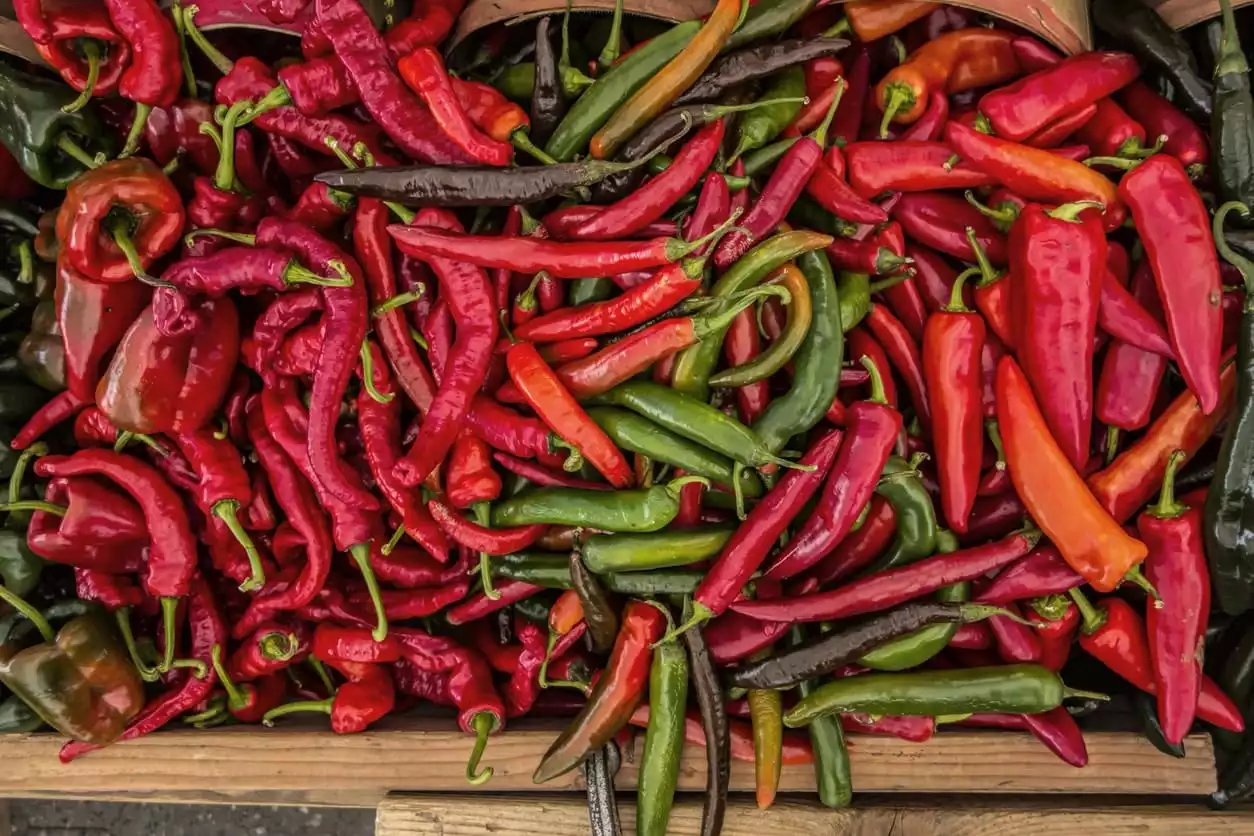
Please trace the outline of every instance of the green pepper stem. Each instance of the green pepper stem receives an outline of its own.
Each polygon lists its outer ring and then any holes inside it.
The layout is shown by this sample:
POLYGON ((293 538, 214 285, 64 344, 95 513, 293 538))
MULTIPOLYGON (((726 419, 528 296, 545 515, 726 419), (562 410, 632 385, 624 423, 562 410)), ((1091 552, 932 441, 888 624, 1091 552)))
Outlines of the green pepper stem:
POLYGON ((547 676, 548 667, 552 659, 552 654, 560 637, 557 633, 550 629, 546 645, 545 655, 538 673, 537 679, 539 686, 543 689, 547 689, 550 685, 547 676))
POLYGON ((248 109, 241 117, 237 124, 239 126, 247 125, 263 114, 292 104, 289 91, 281 85, 272 89, 252 103, 248 109))
POLYGON ((520 310, 529 312, 535 310, 538 304, 537 291, 539 284, 547 275, 543 270, 534 275, 529 285, 516 298, 516 307, 520 310))
POLYGON ((768 297, 777 297, 783 305, 791 304, 791 294, 785 287, 777 285, 764 285, 740 293, 738 298, 730 307, 715 314, 693 317, 693 332, 697 340, 701 340, 711 335, 720 333, 727 329, 736 318, 747 308, 768 297))
POLYGON ((213 237, 222 238, 246 246, 256 246, 256 236, 251 234, 232 232, 215 228, 202 228, 191 231, 184 236, 184 242, 188 247, 192 246, 195 240, 200 237, 213 237))
POLYGON ((394 400, 395 393, 383 393, 378 390, 374 377, 375 365, 373 355, 368 337, 362 341, 360 349, 360 356, 362 367, 362 380, 364 389, 370 398, 380 404, 387 404, 394 400))
POLYGON ((187 28, 184 16, 185 12, 180 3, 176 2, 171 6, 171 16, 174 23, 180 46, 180 58, 184 80, 189 98, 195 99, 198 95, 198 90, 190 55, 187 45, 187 28))
POLYGON ((162 597, 160 601, 162 614, 164 649, 163 657, 157 668, 158 673, 168 672, 174 665, 177 640, 177 612, 181 599, 174 597, 162 597))
POLYGON ((572 8, 572 0, 566 0, 561 31, 561 45, 558 64, 559 70, 571 67, 570 46, 569 27, 572 8))
POLYGON ((153 287, 173 287, 169 283, 155 278, 147 273, 146 268, 132 238, 128 222, 122 219, 117 219, 111 223, 109 231, 116 245, 129 264, 136 279, 153 287))
POLYGON ((1064 683, 1063 692, 1063 699, 1092 699, 1102 701, 1110 701, 1110 696, 1104 693, 1068 688, 1064 683))
POLYGON ((372 312, 373 316, 377 318, 409 304, 421 300, 425 294, 425 286, 419 285, 415 289, 395 295, 377 305, 372 312))
MULTIPOLYGON (((220 133, 220 153, 219 162, 214 177, 214 186, 218 191, 229 192, 233 190, 236 182, 235 163, 235 135, 236 127, 252 103, 247 100, 240 100, 229 106, 221 122, 220 133)), ((201 130, 209 126, 201 124, 201 130)))
POLYGON ((1110 465, 1118 457, 1118 446, 1121 432, 1119 427, 1112 425, 1107 427, 1106 440, 1105 461, 1106 465, 1110 465))
MULTIPOLYGON (((492 580, 492 570, 490 556, 485 552, 480 552, 478 568, 483 593, 486 598, 495 601, 500 599, 500 594, 494 587, 492 580)), ((475 520, 477 524, 485 528, 490 528, 490 509, 487 502, 476 502, 472 507, 475 520)))
POLYGON ((1083 164, 1090 167, 1099 166, 1106 166, 1111 167, 1125 171, 1129 171, 1141 164, 1144 160, 1109 156, 1093 156, 1083 160, 1083 164))
POLYGON ((295 633, 271 632, 262 637, 258 644, 258 648, 263 658, 273 661, 286 661, 292 659, 296 654, 300 646, 299 638, 295 633))
POLYGON ((268 727, 272 727, 276 719, 290 714, 306 712, 315 712, 330 715, 332 711, 334 696, 319 700, 296 701, 278 706, 269 711, 263 716, 262 723, 268 727))
POLYGON ((98 80, 102 56, 99 41, 93 38, 84 38, 81 42, 82 52, 88 63, 88 75, 84 87, 75 101, 62 107, 62 113, 74 113, 84 108, 91 99, 98 80))
POLYGON ((381 554, 386 557, 390 555, 400 543, 406 533, 406 529, 403 524, 398 526, 387 543, 381 548, 381 554))
POLYGON ((1068 590, 1068 594, 1077 606, 1080 612, 1082 620, 1081 630, 1085 636, 1094 634, 1106 624, 1108 616, 1093 605, 1077 587, 1068 590))
POLYGON ((577 472, 582 469, 584 462, 583 455, 578 448, 556 435, 551 433, 549 437, 549 444, 551 451, 555 453, 562 449, 568 450, 568 454, 562 465, 564 471, 570 473, 577 472))
POLYGON ((744 492, 741 482, 744 474, 747 469, 743 463, 734 461, 732 473, 732 485, 737 519, 744 521, 747 517, 744 492))
POLYGON ((370 556, 371 548, 369 543, 357 543, 350 546, 349 551, 351 558, 358 567, 366 584, 367 590, 375 610, 376 618, 376 625, 372 631, 372 636, 376 642, 382 642, 387 638, 389 625, 385 607, 382 600, 380 587, 376 576, 370 563, 370 556))
POLYGON ((183 716, 182 721, 186 724, 195 726, 199 728, 205 722, 219 718, 226 712, 226 704, 219 694, 208 702, 209 707, 204 711, 194 714, 183 716))
POLYGON ((1161 519, 1170 519, 1180 517, 1189 510, 1187 506, 1177 501, 1175 495, 1175 484, 1177 475, 1187 458, 1186 452, 1182 449, 1175 449, 1169 456, 1165 469, 1158 502, 1146 510, 1151 516, 1161 519))
POLYGON ((40 500, 24 500, 0 505, 0 512, 42 512, 52 514, 59 517, 65 517, 68 512, 67 507, 40 500))
POLYGON ((1163 605, 1161 596, 1154 586, 1142 572, 1139 564, 1131 567, 1125 574, 1123 580, 1130 582, 1144 590, 1154 601, 1153 606, 1160 609, 1163 605))
POLYGON ((972 311, 965 304, 963 296, 966 282, 970 277, 983 273, 978 266, 964 270, 957 276, 952 287, 949 304, 944 306, 943 310, 952 313, 969 313, 972 311))
POLYGON ((490 712, 482 711, 474 715, 471 724, 476 736, 472 751, 466 765, 465 774, 466 781, 473 786, 478 786, 487 782, 494 775, 494 769, 490 766, 480 770, 480 764, 485 751, 489 736, 499 724, 496 718, 490 712))
POLYGON ((656 648, 661 645, 673 641, 688 630, 705 623, 714 617, 714 613, 705 605, 696 601, 692 601, 692 614, 679 625, 671 627, 651 648, 656 648))
POLYGON ((1004 208, 994 208, 983 203, 978 199, 973 191, 967 190, 964 195, 967 202, 983 215, 992 219, 994 223, 1005 230, 1016 220, 1019 214, 1017 207, 1009 203, 1002 204, 1004 208))
POLYGON ((126 158, 138 152, 141 139, 149 117, 153 109, 153 105, 142 103, 137 103, 135 113, 122 150, 118 158, 126 158))
POLYGON ((827 135, 839 105, 847 88, 847 83, 843 77, 838 77, 834 83, 835 92, 823 119, 811 136, 821 149, 826 149, 827 135))
POLYGON ((98 167, 104 163, 103 155, 93 157, 81 146, 71 138, 69 134, 64 132, 56 139, 56 148, 90 170, 98 167))
POLYGON ((887 405, 886 394, 883 379, 874 360, 869 355, 863 355, 858 359, 870 376, 871 395, 866 400, 878 404, 887 405))
POLYGON ((1235 211, 1242 217, 1248 219, 1251 213, 1249 207, 1238 201, 1230 201, 1223 204, 1216 210, 1212 223, 1212 229, 1216 247, 1220 255, 1241 272, 1245 290, 1245 312, 1254 311, 1254 262, 1233 250, 1229 244, 1224 233, 1226 218, 1230 212, 1235 211))
POLYGON ((8 485, 8 505, 15 505, 21 498, 21 491, 26 472, 32 459, 49 454, 49 448, 45 442, 36 442, 21 452, 16 461, 8 485))
POLYGON ((605 72, 616 62, 621 52, 622 40, 622 27, 624 7, 623 0, 616 0, 609 35, 597 59, 598 68, 600 72, 605 72))
POLYGON ((283 270, 283 280, 288 284, 307 284, 324 287, 350 287, 354 284, 351 276, 345 275, 334 277, 328 277, 317 274, 294 259, 283 270))
POLYGON ((965 235, 974 255, 982 276, 979 286, 983 287, 997 280, 1002 275, 992 265, 983 246, 979 242, 975 228, 967 226, 965 230, 965 235))
POLYGON ((667 492, 676 497, 684 487, 691 484, 700 484, 704 489, 709 489, 710 483, 708 479, 704 477, 690 474, 673 479, 666 486, 667 492))
POLYGON ((114 612, 115 620, 133 664, 141 678, 146 682, 155 682, 159 680, 160 676, 157 670, 145 662, 136 643, 130 623, 129 613, 130 607, 121 607, 114 612))
POLYGON ((1030 621, 1007 609, 991 605, 963 603, 959 605, 962 621, 966 623, 980 621, 993 617, 1004 617, 1016 623, 1030 627, 1035 626, 1030 621))
POLYGON ((1249 66, 1239 39, 1239 31, 1236 26, 1235 16, 1230 0, 1220 0, 1223 23, 1219 57, 1214 72, 1214 77, 1217 78, 1222 75, 1246 75, 1249 71, 1249 66))
POLYGON ((1005 452, 998 421, 994 418, 985 421, 985 429, 990 441, 994 448, 997 457, 995 465, 995 469, 999 471, 1003 471, 1007 469, 1007 464, 1005 452))
POLYGON ((250 577, 239 585, 239 589, 245 593, 261 589, 266 583, 265 571, 261 557, 251 537, 238 519, 239 501, 232 499, 218 501, 211 509, 213 515, 222 521, 244 551, 248 559, 251 573, 250 577))
POLYGON ((16 281, 21 284, 30 284, 34 281, 35 275, 34 254, 32 242, 28 240, 22 240, 12 247, 12 251, 18 256, 19 270, 16 281))
POLYGON ((1049 621, 1057 621, 1065 617, 1068 609, 1072 604, 1071 600, 1066 596, 1061 594, 1052 594, 1033 599, 1029 604, 1039 616, 1049 621))
POLYGON ((229 74, 235 63, 209 42, 201 30, 195 24, 194 19, 200 8, 194 4, 184 7, 182 16, 186 33, 205 56, 223 75, 229 74))
POLYGON ((807 96, 800 97, 785 97, 755 101, 750 103, 734 105, 722 105, 711 110, 719 117, 750 111, 775 105, 788 104, 805 104, 810 101, 807 96))
POLYGON ((1082 200, 1084 201, 1076 201, 1060 205, 1050 210, 1046 210, 1045 214, 1051 218, 1071 223, 1080 223, 1079 215, 1083 212, 1090 209, 1097 209, 1101 212, 1105 213, 1105 205, 1097 201, 1082 200))
POLYGON ((885 278, 869 284, 868 289, 869 294, 878 293, 903 283, 913 277, 914 273, 911 269, 904 269, 885 278))
POLYGON ((676 261, 685 257, 692 253, 702 249, 708 245, 714 245, 733 229, 743 213, 743 208, 737 207, 732 213, 730 217, 708 234, 691 242, 685 242, 679 239, 669 239, 667 246, 667 256, 670 261, 676 261))
POLYGON ((222 661, 222 646, 216 643, 211 647, 211 663, 220 683, 226 692, 229 706, 233 709, 238 710, 245 707, 248 702, 248 698, 232 680, 228 674, 222 661))
POLYGON ((11 606, 33 624, 41 635, 45 642, 52 643, 56 638, 56 632, 46 618, 32 605, 6 587, 0 586, 0 599, 11 606))
POLYGON ((788 469, 804 472, 812 472, 818 469, 813 465, 804 465, 781 457, 770 455, 763 456, 765 463, 788 469))
POLYGON ((889 128, 894 118, 900 110, 909 108, 914 106, 916 102, 915 94, 908 86, 898 83, 888 85, 886 90, 887 100, 884 104, 884 109, 880 127, 880 139, 887 139, 889 132, 889 128))
POLYGON ((334 683, 325 665, 315 657, 311 656, 306 660, 315 672, 328 694, 334 694, 336 690, 334 683))

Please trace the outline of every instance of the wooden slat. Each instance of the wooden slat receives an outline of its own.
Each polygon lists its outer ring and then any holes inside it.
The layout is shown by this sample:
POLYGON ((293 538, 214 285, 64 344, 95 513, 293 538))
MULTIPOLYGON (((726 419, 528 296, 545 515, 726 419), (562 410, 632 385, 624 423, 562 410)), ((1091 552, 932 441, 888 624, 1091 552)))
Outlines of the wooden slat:
MULTIPOLYGON (((136 792, 179 795, 200 793, 240 799, 251 793, 297 793, 312 801, 324 792, 341 804, 351 797, 361 806, 372 806, 390 791, 454 792, 467 790, 462 771, 471 746, 469 737, 428 717, 357 735, 337 736, 314 724, 271 729, 235 728, 209 731, 171 730, 95 752, 65 766, 56 757, 62 741, 54 735, 0 735, 0 796, 52 795, 93 796, 136 792)), ((1136 735, 1113 733, 1087 734, 1091 763, 1083 770, 1064 765, 1030 736, 1004 732, 957 731, 939 735, 928 744, 912 744, 885 737, 852 737, 851 754, 856 789, 861 792, 1016 793, 1112 793, 1203 796, 1214 789, 1213 755, 1208 737, 1196 736, 1187 740, 1188 758, 1178 760, 1162 755, 1136 735)), ((485 791, 552 791, 578 786, 575 772, 536 788, 530 776, 555 732, 521 724, 491 741, 484 760, 497 771, 485 791)), ((699 790, 705 785, 704 751, 688 746, 681 766, 680 789, 699 790)), ((780 788, 787 793, 814 790, 811 765, 785 766, 780 788)), ((642 740, 638 736, 617 781, 622 789, 634 788, 642 740)), ((747 790, 753 786, 752 764, 736 762, 732 774, 732 789, 747 790)))
MULTIPOLYGON (((919 806, 884 805, 879 803, 834 812, 809 801, 785 800, 762 812, 747 797, 730 800, 723 836, 761 836, 766 833, 847 836, 1000 836, 1009 832, 1019 836, 1054 836, 1083 833, 1105 836, 1223 836, 1254 833, 1254 812, 1215 813, 1199 805, 1161 806, 1089 806, 1074 800, 1047 802, 1044 798, 1025 805, 940 803, 933 797, 919 806)), ((542 830, 545 836, 585 836, 589 825, 584 799, 577 796, 486 796, 469 799, 464 795, 393 796, 378 807, 375 836, 477 836, 487 831, 497 836, 528 836, 542 830)), ((668 834, 686 836, 700 833, 701 802, 690 797, 677 800, 669 821, 668 834)), ((634 832, 635 810, 629 796, 619 798, 623 833, 634 832)))

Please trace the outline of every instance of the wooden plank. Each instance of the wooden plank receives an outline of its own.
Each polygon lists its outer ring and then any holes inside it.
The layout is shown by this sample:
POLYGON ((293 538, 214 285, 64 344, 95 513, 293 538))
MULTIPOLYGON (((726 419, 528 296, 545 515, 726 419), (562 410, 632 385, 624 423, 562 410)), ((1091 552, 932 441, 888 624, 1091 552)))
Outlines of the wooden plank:
MULTIPOLYGON (((1056 836, 1083 832, 1105 836, 1222 836, 1254 833, 1254 813, 1211 812, 1200 805, 1139 805, 1090 807, 1071 799, 1061 803, 1038 800, 1026 805, 938 803, 934 798, 919 806, 872 804, 839 811, 828 810, 813 802, 785 800, 762 812, 750 798, 740 797, 730 800, 723 835, 728 836, 761 836, 765 833, 829 834, 843 836, 1000 836, 1006 832, 1022 836, 1056 836)), ((484 796, 471 799, 463 795, 390 796, 378 807, 375 836, 476 836, 487 831, 497 836, 529 836, 542 827, 545 836, 585 836, 589 825, 584 799, 576 796, 484 796)), ((666 832, 679 836, 700 833, 701 801, 688 797, 677 800, 666 832)), ((623 833, 634 832, 636 810, 628 797, 619 798, 623 833)))
MULTIPOLYGON (((208 793, 241 799, 252 793, 301 793, 309 800, 325 792, 341 803, 350 796, 371 807, 390 791, 465 792, 463 769, 472 744, 469 737, 432 718, 401 720, 359 735, 338 736, 313 723, 269 729, 239 727, 208 731, 174 729, 92 753, 66 766, 57 761, 61 738, 46 734, 0 736, 0 796, 57 795, 82 797, 137 792, 156 794, 208 793)), ((851 754, 856 789, 861 792, 1018 793, 1040 792, 1205 795, 1214 790, 1213 754, 1208 736, 1195 736, 1187 741, 1188 758, 1178 760, 1162 755, 1136 735, 1104 732, 1087 734, 1091 763, 1083 770, 1064 765, 1030 736, 1005 732, 954 731, 941 734, 928 744, 912 744, 885 737, 852 737, 851 754)), ((536 788, 530 774, 554 736, 554 730, 520 723, 491 741, 484 762, 496 770, 485 791, 553 791, 578 786, 576 772, 536 788)), ((680 788, 700 791, 705 782, 704 751, 688 746, 681 767, 680 788)), ((811 765, 785 766, 780 788, 785 792, 814 791, 811 765)), ((643 736, 637 736, 617 783, 622 789, 634 788, 643 736)), ((752 764, 736 762, 732 774, 732 789, 747 790, 753 786, 752 764)))

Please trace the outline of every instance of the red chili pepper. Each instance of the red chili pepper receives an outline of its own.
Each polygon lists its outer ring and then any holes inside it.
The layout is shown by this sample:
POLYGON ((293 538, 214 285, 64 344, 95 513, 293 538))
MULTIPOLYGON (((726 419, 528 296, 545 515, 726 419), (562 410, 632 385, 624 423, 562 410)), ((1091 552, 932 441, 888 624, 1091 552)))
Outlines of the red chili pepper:
MULTIPOLYGON (((1083 620, 1079 638, 1080 646, 1109 669, 1137 688, 1149 694, 1157 694, 1155 671, 1145 625, 1139 613, 1128 602, 1116 597, 1107 597, 1092 605, 1078 590, 1072 590, 1070 594, 1080 610, 1083 620)), ((1203 674, 1198 688, 1197 717, 1220 728, 1240 732, 1245 726, 1241 711, 1213 680, 1203 674)))
POLYGON ((731 610, 759 619, 792 623, 843 618, 884 610, 951 584, 977 578, 1026 554, 1034 547, 1040 533, 1020 532, 996 542, 930 558, 863 578, 833 590, 774 601, 737 601, 731 604, 731 610))
POLYGON ((388 663, 396 661, 401 657, 401 645, 396 636, 391 636, 380 642, 374 640, 369 631, 361 628, 338 627, 324 623, 318 625, 314 633, 312 643, 312 654, 320 660, 326 662, 388 663))
POLYGON ((1131 346, 1170 358, 1172 350, 1167 333, 1157 317, 1144 307, 1126 287, 1122 285, 1108 268, 1101 284, 1101 295, 1098 316, 1098 325, 1106 334, 1131 346))
POLYGON ((117 610, 141 606, 147 597, 135 583, 125 576, 110 574, 100 570, 77 567, 74 570, 76 597, 83 601, 99 603, 112 613, 117 610))
MULTIPOLYGON (((915 341, 922 342, 929 312, 914 280, 914 275, 912 271, 907 277, 880 290, 881 295, 894 315, 900 320, 915 341)), ((892 241, 891 235, 881 240, 888 240, 893 248, 906 259, 904 241, 892 241)), ((891 230, 900 236, 901 232, 899 225, 893 224, 891 230)))
POLYGON ((1094 120, 1098 113, 1098 104, 1091 104, 1074 111, 1045 126, 1022 141, 1027 146, 1044 149, 1051 149, 1061 145, 1069 138, 1074 135, 1094 120))
POLYGON ((1120 91, 1118 98, 1131 116, 1143 126, 1149 137, 1155 138, 1166 137, 1162 151, 1176 158, 1183 164, 1191 177, 1198 177, 1204 172, 1209 159, 1209 144, 1205 134, 1193 120, 1143 82, 1135 81, 1120 91))
POLYGON ((1106 177, 1081 163, 1070 160, 1048 150, 1031 148, 986 135, 952 120, 945 128, 945 140, 957 155, 1025 199, 1054 203, 1094 200, 1107 208, 1102 223, 1107 230, 1117 227, 1123 220, 1121 196, 1106 177))
POLYGON ((1079 609, 1065 596, 1055 595, 1048 598, 1039 598, 1031 602, 1027 609, 1028 619, 1033 623, 1036 636, 1041 646, 1040 665, 1056 672, 1061 670, 1070 656, 1070 651, 1081 620, 1079 609))
POLYGON ((902 140, 891 142, 853 142, 843 150, 848 166, 849 184, 858 195, 868 200, 888 192, 925 192, 940 189, 964 189, 994 185, 996 180, 964 161, 948 166, 954 152, 942 142, 914 140, 902 140))
POLYGON ((454 626, 470 623, 517 602, 531 597, 544 591, 544 587, 513 580, 495 581, 495 590, 498 596, 495 600, 480 591, 445 612, 445 621, 454 626))
POLYGON ((701 623, 724 613, 740 593, 744 585, 761 564, 779 537, 819 488, 830 470, 842 443, 843 433, 833 429, 814 442, 801 460, 801 466, 814 469, 789 471, 752 510, 723 549, 694 594, 693 615, 690 624, 701 623))
POLYGON ((818 503, 803 526, 787 543, 764 573, 767 578, 786 579, 800 573, 822 559, 845 540, 862 510, 871 499, 877 481, 903 427, 901 414, 885 401, 881 377, 877 364, 855 350, 855 355, 872 374, 872 388, 870 398, 847 407, 845 424, 847 437, 840 448, 818 503))
MULTIPOLYGON (((896 383, 891 373, 891 364, 880 343, 864 327, 858 326, 848 333, 850 355, 859 358, 868 357, 880 373, 878 382, 882 390, 883 402, 894 409, 898 406, 898 399, 896 383)), ((873 393, 872 398, 877 397, 873 393)))
POLYGON ((798 139, 786 152, 774 169, 750 211, 739 220, 737 227, 716 246, 714 256, 715 266, 723 272, 754 245, 773 231, 785 218, 820 164, 826 146, 827 136, 835 111, 845 87, 842 79, 836 82, 837 89, 823 119, 813 132, 798 139))
POLYGON ((826 586, 851 574, 868 565, 888 547, 896 532, 896 519, 894 509, 882 497, 874 496, 870 500, 867 517, 862 526, 849 534, 833 549, 816 564, 807 577, 813 577, 820 586, 826 586))
MULTIPOLYGON (((1160 385, 1169 362, 1169 357, 1115 340, 1108 349, 1103 360, 1096 393, 1096 414, 1099 421, 1111 427, 1127 430, 1138 430, 1149 424, 1153 408, 1158 396, 1160 385)), ((1154 319, 1157 324, 1161 322, 1161 306, 1148 260, 1143 260, 1138 266, 1132 285, 1132 295, 1154 319)))
MULTIPOLYGON (((912 265, 915 275, 911 281, 924 301, 926 310, 930 313, 934 313, 949 304, 953 284, 958 274, 945 259, 936 252, 909 241, 906 250, 906 256, 912 260, 912 265)), ((964 301, 969 302, 970 294, 964 292, 964 301)))
POLYGON ((1190 729, 1196 712, 1207 623, 1210 609, 1210 583, 1202 536, 1202 511, 1176 502, 1174 490, 1176 471, 1185 458, 1183 451, 1175 451, 1168 460, 1158 503, 1140 514, 1136 529, 1150 550, 1145 565, 1146 577, 1158 592, 1147 609, 1147 626, 1158 699, 1158 713, 1165 737, 1171 743, 1180 743, 1190 729))
POLYGON ((950 114, 949 99, 945 92, 940 90, 934 90, 928 97, 927 109, 920 118, 900 134, 896 141, 913 141, 932 142, 938 139, 950 114))
MULTIPOLYGON (((1042 642, 1037 636, 1035 629, 1005 616, 996 615, 987 619, 988 626, 995 640, 998 659, 1008 664, 1024 664, 1041 662, 1043 653, 1042 642)), ((1021 618, 1021 613, 1016 603, 1008 602, 1003 607, 1021 618)))
POLYGON ((1076 203, 1049 210, 1030 204, 1020 215, 1011 232, 1011 272, 1015 279, 1017 356, 1041 406, 1049 428, 1073 466, 1080 469, 1089 457, 1093 398, 1092 366, 1099 303, 1106 262, 1106 239, 1099 223, 1087 205, 1076 203))
POLYGON ((844 67, 840 59, 833 56, 827 56, 807 61, 803 66, 806 94, 808 101, 804 102, 797 115, 784 132, 784 136, 798 136, 812 130, 822 122, 825 115, 832 107, 833 100, 844 91, 837 89, 844 76, 844 67))
POLYGON ((488 165, 501 167, 509 165, 513 156, 513 149, 509 144, 485 135, 474 125, 459 102, 441 56, 432 46, 423 46, 412 51, 398 62, 397 69, 404 81, 427 105, 438 129, 472 160, 488 165))
MULTIPOLYGON (((159 729, 177 717, 203 702, 210 695, 217 678, 210 666, 212 646, 226 642, 226 630, 207 583, 198 577, 190 580, 188 592, 190 596, 189 615, 191 639, 191 657, 205 665, 206 673, 202 679, 190 674, 157 697, 150 700, 132 720, 115 743, 139 738, 159 729)), ((63 764, 102 747, 72 740, 61 748, 59 756, 63 764)), ((167 643, 168 653, 173 653, 174 641, 167 643)), ((165 635, 173 636, 172 630, 165 635)))
POLYGON ((1012 84, 985 94, 979 102, 980 112, 987 118, 998 135, 1013 141, 1021 141, 1068 114, 1092 104, 1113 93, 1135 80, 1140 71, 1135 58, 1131 54, 1112 52, 1092 52, 1066 58, 1055 65, 1039 71, 1012 84))
POLYGON ((523 416, 489 398, 476 395, 472 401, 466 420, 467 426, 496 449, 520 458, 536 458, 547 465, 561 465, 565 451, 570 448, 549 430, 543 423, 535 418, 523 416))
POLYGON ((609 438, 591 419, 561 382, 557 375, 540 356, 533 344, 517 343, 510 349, 506 359, 511 379, 523 393, 529 405, 545 423, 583 455, 614 487, 621 489, 630 487, 633 482, 631 470, 621 453, 609 438))
MULTIPOLYGON (((14 5, 19 23, 30 33, 40 57, 57 71, 65 82, 83 95, 66 109, 70 112, 81 109, 93 97, 110 96, 116 92, 120 78, 132 61, 131 46, 118 32, 104 5, 36 3, 30 4, 20 2, 14 5)), ((12 198, 26 197, 15 193, 12 198)))
POLYGON ((522 550, 533 544, 547 530, 547 526, 542 524, 529 525, 503 529, 490 529, 467 520, 445 503, 432 499, 427 506, 432 516, 451 539, 466 548, 494 556, 501 556, 522 550))
POLYGON ((1150 262, 1166 315, 1167 328, 1182 375, 1207 414, 1219 407, 1219 361, 1222 341, 1221 282, 1208 213, 1180 160, 1162 153, 1139 164, 1120 180, 1119 195, 1128 205, 1150 262))
POLYGON ((986 331, 983 318, 965 306, 962 300, 965 277, 976 272, 979 268, 965 272, 954 282, 950 305, 928 319, 922 348, 925 383, 934 400, 934 440, 944 516, 957 533, 964 533, 977 493, 983 447, 983 422, 981 357, 986 331))
POLYGON ((286 697, 288 686, 288 677, 281 674, 272 674, 258 678, 255 682, 236 684, 228 675, 221 662, 222 645, 214 645, 211 652, 214 670, 227 695, 227 709, 232 717, 241 723, 254 724, 261 722, 268 712, 282 703, 286 697))
POLYGON ((1045 543, 1026 556, 1002 570, 987 588, 978 595, 979 600, 997 604, 1064 593, 1083 584, 1085 580, 1069 566, 1055 547, 1045 543))
POLYGON ((888 217, 884 209, 864 198, 845 179, 845 160, 839 147, 835 145, 828 149, 805 186, 806 194, 829 212, 846 221, 873 224, 883 223, 888 217))
POLYGON ((124 97, 137 103, 136 115, 122 155, 132 154, 137 147, 149 111, 154 107, 170 107, 178 97, 184 79, 180 59, 180 40, 171 21, 154 1, 105 0, 104 4, 115 30, 131 47, 131 59, 118 82, 118 92, 124 97))
MULTIPOLYGON (((735 367, 749 362, 760 355, 762 349, 760 333, 752 311, 744 310, 734 318, 728 328, 723 346, 724 354, 729 367, 735 367)), ((770 392, 769 379, 734 388, 740 421, 748 425, 753 424, 770 403, 770 392)), ((693 487, 684 487, 685 495, 701 496, 700 485, 693 487)))
POLYGON ((851 49, 856 50, 846 60, 847 73, 845 75, 847 87, 839 102, 828 134, 835 144, 842 147, 856 140, 860 130, 862 117, 870 91, 871 55, 861 44, 855 44, 851 49))
POLYGON ((991 220, 960 198, 942 193, 915 193, 902 195, 890 215, 900 224, 908 237, 933 249, 969 262, 978 261, 965 231, 970 228, 975 231, 976 239, 993 265, 1000 266, 1007 264, 1009 259, 1007 240, 991 220))
POLYGON ((1202 410, 1195 395, 1189 391, 1182 392, 1155 420, 1136 443, 1121 453, 1112 464, 1088 478, 1088 486, 1101 506, 1119 522, 1126 522, 1157 493, 1166 461, 1174 450, 1181 449, 1190 458, 1213 436, 1219 424, 1231 409, 1235 388, 1235 366, 1229 363, 1221 369, 1219 384, 1219 408, 1208 414, 1202 410))
MULTIPOLYGON (((787 632, 789 626, 775 622, 761 621, 733 612, 725 612, 710 622, 702 631, 713 660, 721 667, 742 661, 770 646, 787 632)), ((769 600, 781 597, 783 590, 778 582, 763 578, 757 582, 755 593, 759 600, 769 600)), ((807 580, 789 593, 796 594, 812 591, 818 586, 813 580, 807 580)))
POLYGON ((455 443, 449 459, 446 481, 446 491, 449 503, 455 508, 464 509, 481 502, 493 501, 500 496, 502 485, 500 478, 492 468, 492 453, 485 441, 463 430, 455 443))
POLYGON ((838 269, 875 275, 883 275, 897 272, 908 266, 903 254, 896 252, 886 245, 882 233, 894 227, 900 236, 900 226, 892 222, 888 227, 863 241, 857 241, 839 237, 826 246, 826 252, 833 266, 838 269))
POLYGON ((873 304, 866 320, 867 326, 883 348, 894 368, 904 379, 911 396, 911 403, 926 435, 930 436, 932 427, 931 407, 919 348, 903 325, 884 305, 873 304))
POLYGON ((78 398, 70 391, 66 390, 53 397, 30 418, 12 438, 9 446, 14 450, 24 450, 56 426, 72 417, 93 404, 91 401, 78 398))

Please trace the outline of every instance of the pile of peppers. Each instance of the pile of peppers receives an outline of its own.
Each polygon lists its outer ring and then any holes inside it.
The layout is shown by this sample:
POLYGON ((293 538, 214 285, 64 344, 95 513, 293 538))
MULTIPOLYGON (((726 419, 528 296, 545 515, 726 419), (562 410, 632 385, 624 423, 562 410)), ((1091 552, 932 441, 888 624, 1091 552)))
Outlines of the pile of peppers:
POLYGON ((977 12, 916 0, 717 0, 708 18, 668 25, 624 15, 547 14, 447 49, 463 0, 424 0, 380 31, 357 0, 262 3, 276 23, 308 15, 298 54, 254 56, 200 31, 194 7, 133 0, 71 5, 19 0, 18 20, 64 83, 0 62, 0 339, 11 349, 0 370, 0 478, 9 479, 0 540, 0 731, 51 728, 67 736, 62 761, 172 725, 283 724, 292 713, 325 713, 335 733, 354 733, 419 703, 450 707, 468 738, 467 781, 490 781, 490 738, 519 716, 563 717, 566 726, 534 769, 537 784, 583 767, 597 833, 618 832, 611 779, 634 730, 644 729, 637 832, 666 832, 685 743, 706 748, 705 835, 721 831, 732 758, 753 762, 758 806, 774 803, 783 764, 813 763, 820 802, 837 809, 853 799, 848 734, 928 741, 942 724, 1021 730, 1076 768, 1088 763, 1081 723, 1109 701, 1135 708, 1146 738, 1171 757, 1200 726, 1228 752, 1215 805, 1254 795, 1254 737, 1243 734, 1254 686, 1254 286, 1254 111, 1248 65, 1228 0, 1204 61, 1139 0, 1094 0, 1104 50, 1071 57, 977 12))

